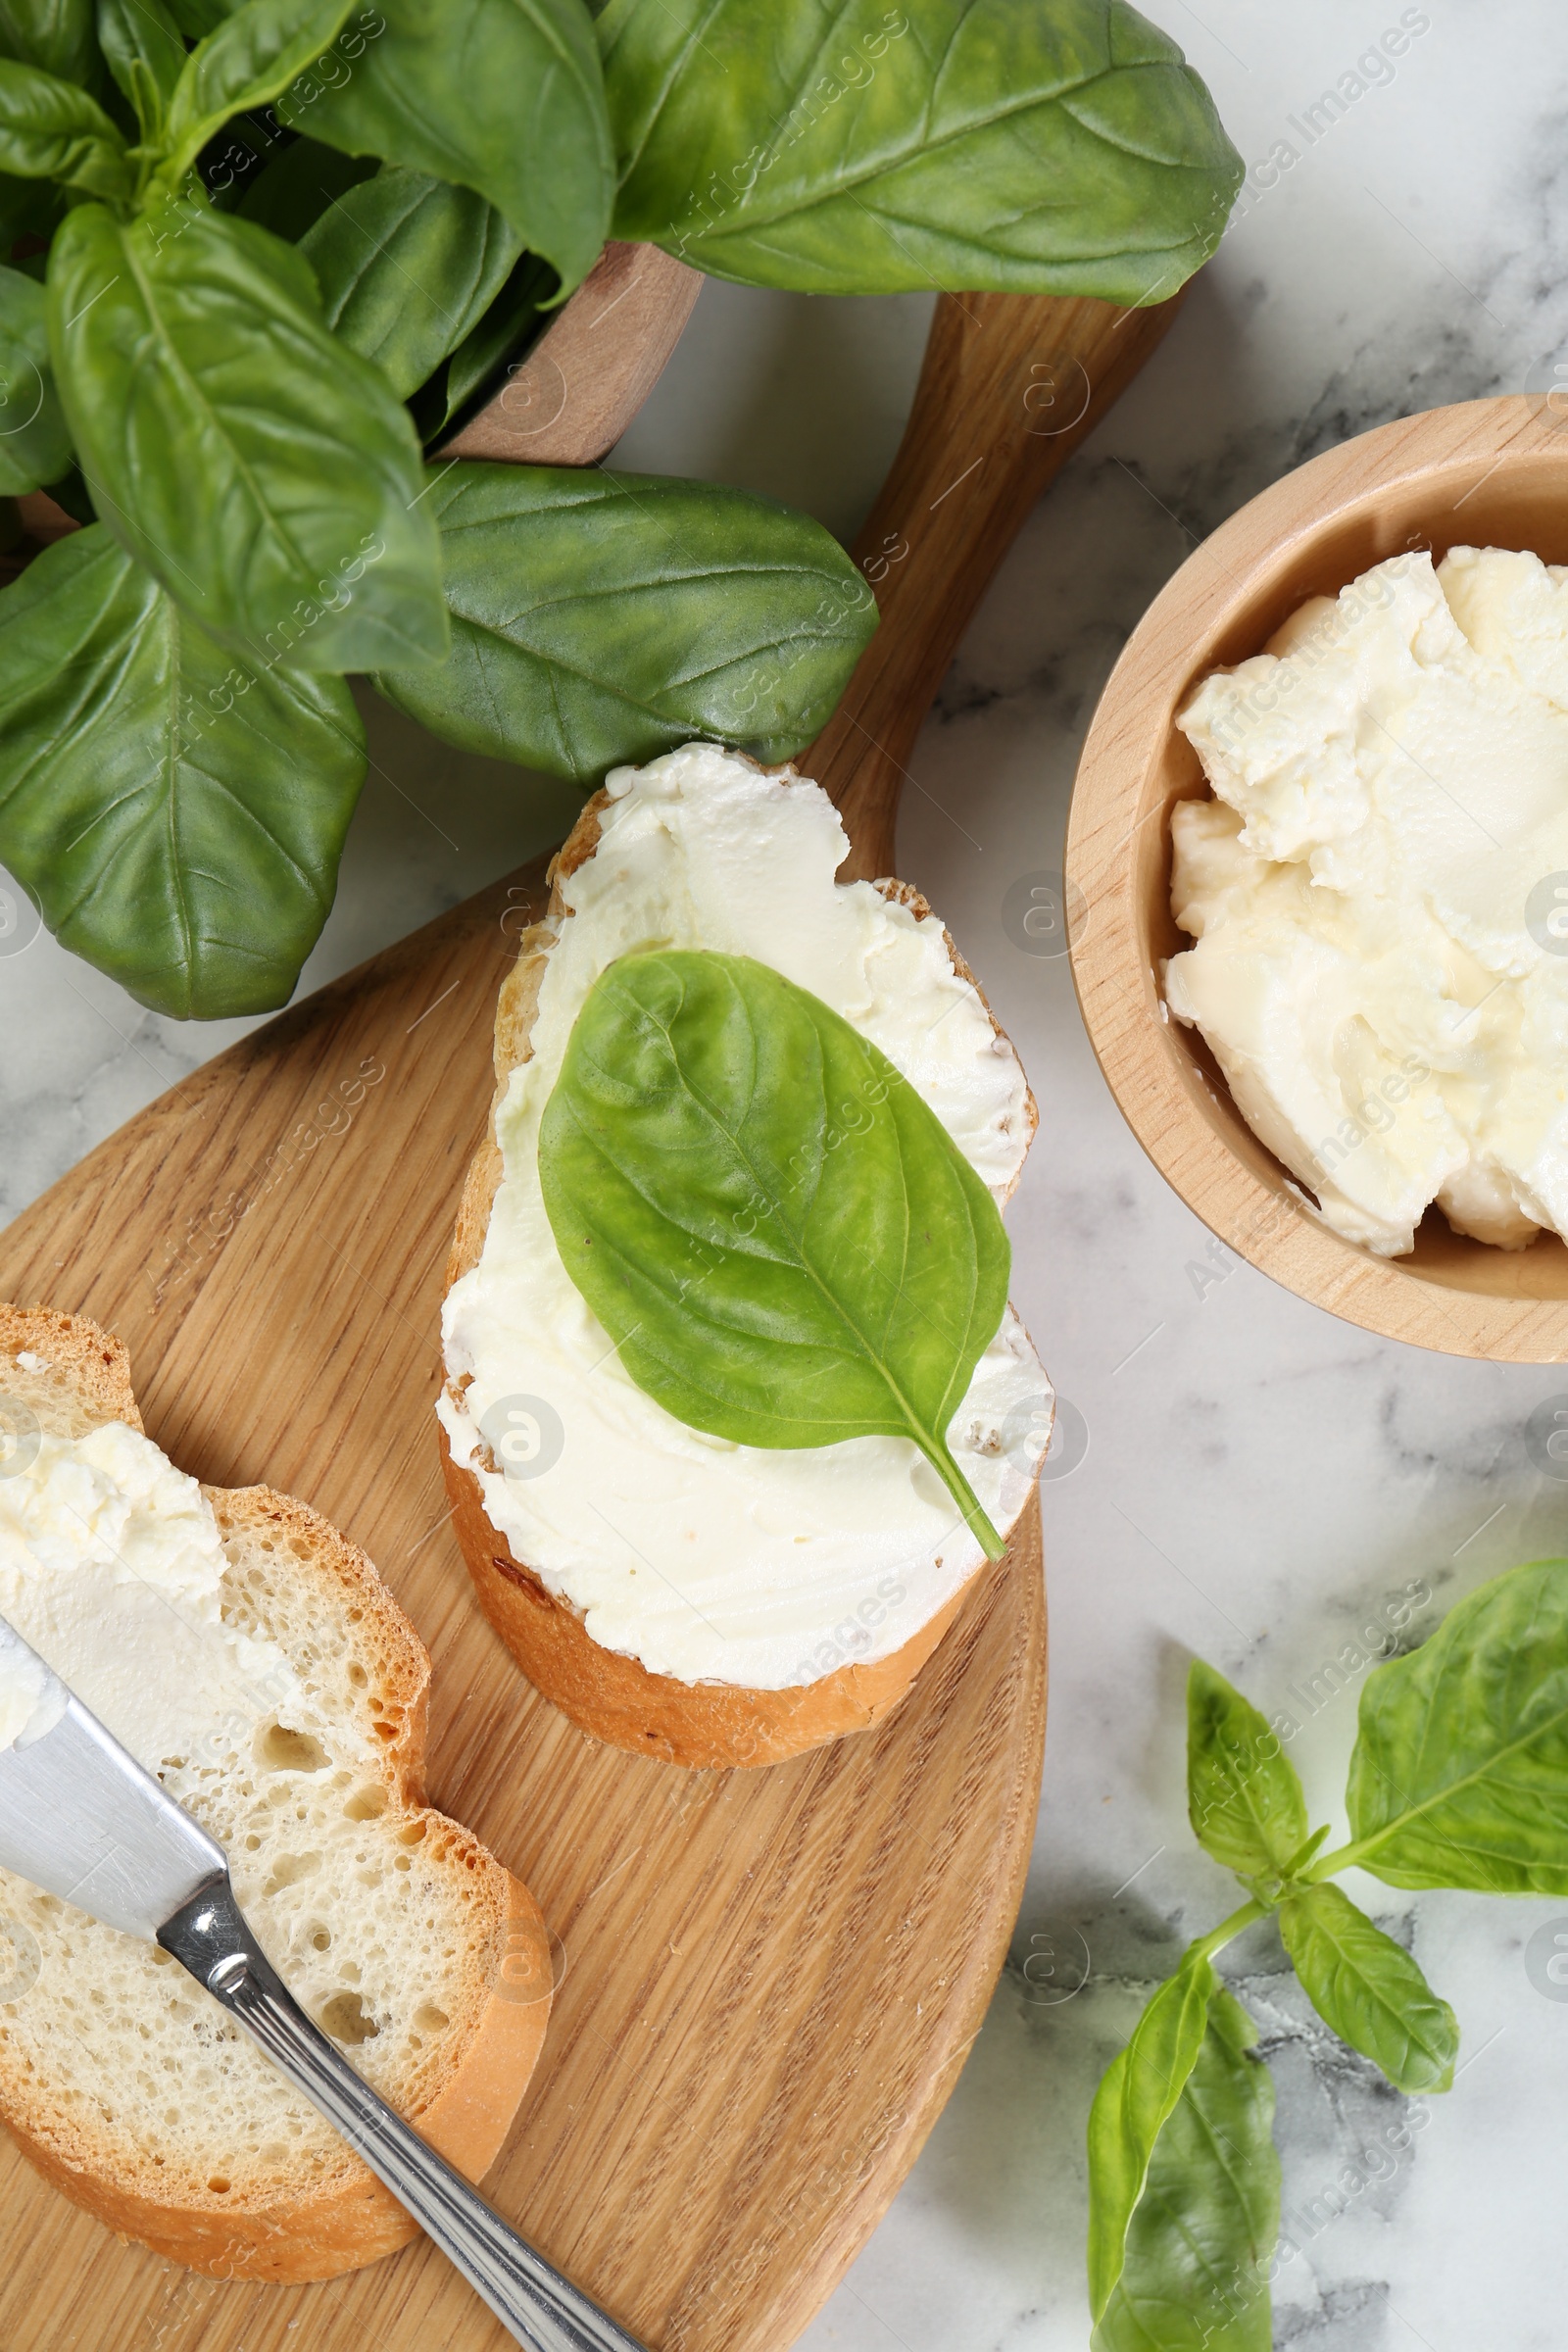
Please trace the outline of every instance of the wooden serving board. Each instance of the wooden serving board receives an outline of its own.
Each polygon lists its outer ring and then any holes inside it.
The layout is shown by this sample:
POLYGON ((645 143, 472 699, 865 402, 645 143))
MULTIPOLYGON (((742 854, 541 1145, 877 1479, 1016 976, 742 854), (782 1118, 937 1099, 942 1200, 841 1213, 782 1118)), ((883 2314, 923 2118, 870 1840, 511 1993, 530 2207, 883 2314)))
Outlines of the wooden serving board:
MULTIPOLYGON (((543 864, 477 897, 265 1027, 149 1106, 0 1235, 0 1297, 90 1314, 125 1339, 148 1430, 182 1467, 220 1485, 267 1481, 311 1500, 369 1551, 426 1642, 433 1660, 431 1798, 475 1828, 536 1893, 556 1939, 558 1987, 543 2057, 489 2190, 503 2212, 657 2352, 784 2352, 863 2243, 914 2159, 979 2028, 1019 1902, 1036 1811, 1046 1712, 1045 1612, 1037 1501, 895 1714, 877 1730, 767 1770, 689 1773, 593 1742, 530 1690, 477 1608, 449 1524, 435 1443, 442 1274, 463 1176, 488 1114, 495 998, 519 931, 544 907, 543 864)), ((894 810, 919 726, 969 614, 1035 498, 1156 347, 1178 305, 1131 313, 1090 300, 943 295, 903 446, 854 553, 875 587, 883 621, 827 731, 801 762, 842 807, 857 874, 891 872, 894 810)), ((510 2339, 424 2242, 326 2286, 284 2288, 201 2279, 109 2234, 44 2185, 0 2138, 0 2347, 53 2352, 499 2352, 510 2339)), ((562 370, 592 376, 604 308, 583 305, 562 370)), ((606 424, 597 408, 565 456, 590 454, 606 424)), ((692 288, 677 279, 662 297, 684 317, 692 288)))
MULTIPOLYGON (((881 1730, 764 1772, 692 1773, 623 1754, 583 1736, 528 1688, 480 1613, 449 1525, 434 1438, 442 1273, 462 1177, 488 1112, 495 996, 518 930, 544 899, 538 867, 437 921, 212 1061, 110 1139, 0 1237, 0 1297, 90 1314, 125 1339, 148 1430, 181 1467, 223 1486, 265 1480, 308 1498, 368 1548, 429 1646, 434 1662, 430 1786, 434 1801, 472 1826, 536 1893, 557 1942, 559 1984, 544 2055, 490 2193, 527 2236, 652 2345, 689 2352, 771 2352, 791 2341, 858 2249, 912 2161, 979 2026, 1019 1901, 1040 1778, 1046 1682, 1038 1519, 948 1636, 905 1707, 881 1730)), ((334 2283, 293 2289, 201 2280, 109 2232, 62 2199, 0 2141, 0 2343, 19 2352, 481 2352, 510 2339, 426 2243, 334 2283)))

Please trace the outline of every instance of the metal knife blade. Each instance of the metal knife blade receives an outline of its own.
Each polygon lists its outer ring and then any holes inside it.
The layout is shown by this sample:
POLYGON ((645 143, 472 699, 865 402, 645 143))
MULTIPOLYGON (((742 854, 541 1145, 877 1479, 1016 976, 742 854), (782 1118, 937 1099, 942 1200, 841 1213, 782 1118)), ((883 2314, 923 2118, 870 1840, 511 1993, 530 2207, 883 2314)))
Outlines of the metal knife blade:
POLYGON ((228 1866, 226 1854, 114 1738, 6 1621, 0 1618, 0 1672, 15 1661, 33 1661, 43 1678, 44 1696, 16 1744, 0 1750, 0 1865, 126 1934, 152 1941, 160 1926, 228 1866))

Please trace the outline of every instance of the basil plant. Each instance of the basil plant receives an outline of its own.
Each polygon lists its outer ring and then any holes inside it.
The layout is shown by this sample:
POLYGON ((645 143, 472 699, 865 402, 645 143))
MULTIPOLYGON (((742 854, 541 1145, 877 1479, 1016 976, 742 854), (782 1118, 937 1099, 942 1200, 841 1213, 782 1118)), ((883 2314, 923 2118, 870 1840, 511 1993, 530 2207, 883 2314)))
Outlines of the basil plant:
MULTIPOLYGON (((1247 1899, 1211 1932, 1191 1943, 1101 2081, 1089 2119, 1089 2278, 1096 2352, 1272 2352, 1272 2281, 1301 2248, 1281 2226, 1281 2170, 1273 2139, 1274 2091, 1251 2020, 1213 1967, 1214 1956, 1253 1923, 1272 1917, 1302 1988, 1331 2032, 1382 2072, 1393 2091, 1415 2099, 1449 2090, 1458 2071, 1459 2022, 1410 1954, 1332 1881, 1352 1865, 1397 1889, 1445 1888, 1498 1895, 1568 1895, 1568 1559, 1519 1565, 1466 1596, 1422 1646, 1375 1667, 1363 1684, 1345 1801, 1350 1839, 1325 1854, 1330 1825, 1311 1830, 1304 1789, 1282 1743, 1298 1727, 1279 1715, 1271 1722, 1208 1664, 1195 1660, 1188 1687, 1188 1791, 1191 1826, 1208 1855, 1234 1873, 1247 1899)), ((1346 2165, 1336 2191, 1343 2201, 1368 2184, 1357 2165, 1346 2165)), ((1410 2145, 1409 2122, 1390 2119, 1387 2148, 1410 2145)))
POLYGON ((433 462, 612 236, 653 242, 722 277, 829 294, 933 287, 1062 292, 1133 304, 1169 297, 1216 244, 1241 172, 1204 90, 1170 41, 1115 0, 769 0, 765 36, 750 0, 0 0, 0 499, 45 489, 83 527, 35 553, 8 508, 15 580, 0 593, 0 857, 61 940, 158 1010, 189 1018, 255 1012, 285 1003, 327 912, 367 759, 353 671, 450 742, 571 779, 704 735, 778 760, 804 747, 826 720, 876 619, 869 590, 837 543, 811 520, 731 488, 601 472, 433 462))

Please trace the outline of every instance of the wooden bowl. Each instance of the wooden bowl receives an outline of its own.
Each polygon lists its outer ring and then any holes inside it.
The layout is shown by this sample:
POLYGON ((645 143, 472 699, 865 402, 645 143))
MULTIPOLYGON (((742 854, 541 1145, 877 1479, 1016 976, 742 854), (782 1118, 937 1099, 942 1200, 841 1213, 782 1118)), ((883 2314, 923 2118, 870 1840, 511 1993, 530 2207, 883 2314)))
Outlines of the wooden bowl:
POLYGON ((1161 961, 1189 944, 1170 916, 1170 810, 1177 801, 1207 795, 1197 754, 1174 726, 1175 713, 1206 671, 1255 655, 1285 618, 1312 594, 1334 594, 1371 565, 1407 550, 1470 544, 1533 551, 1549 564, 1568 563, 1568 420, 1546 401, 1517 395, 1447 407, 1377 428, 1303 466, 1239 511, 1181 566, 1133 634, 1102 695, 1079 766, 1069 825, 1065 890, 1074 975, 1089 1034, 1111 1092, 1145 1151, 1186 1202, 1227 1246, 1296 1294, 1367 1330, 1454 1354, 1504 1361, 1552 1362, 1568 1357, 1568 1248, 1546 1233, 1525 1251, 1506 1251, 1454 1234, 1437 1208, 1428 1211, 1409 1256, 1384 1260, 1336 1234, 1243 1120, 1200 1035, 1169 1019, 1162 1002, 1161 961))
POLYGON ((440 456, 534 465, 587 466, 603 458, 629 426, 674 349, 704 283, 702 273, 657 247, 612 240, 591 271, 533 342, 480 414, 444 445, 440 456))

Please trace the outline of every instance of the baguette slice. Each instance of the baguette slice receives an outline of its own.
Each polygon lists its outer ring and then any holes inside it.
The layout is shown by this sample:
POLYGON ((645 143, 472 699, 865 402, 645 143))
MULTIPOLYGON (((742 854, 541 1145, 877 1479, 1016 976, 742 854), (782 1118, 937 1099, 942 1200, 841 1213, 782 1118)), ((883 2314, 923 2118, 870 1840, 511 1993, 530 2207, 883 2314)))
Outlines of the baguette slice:
MULTIPOLYGON (((536 1569, 518 1559, 485 1511, 480 1481, 452 1452, 445 1429, 437 1428, 456 1533, 482 1607, 531 1683, 581 1729, 625 1750, 694 1769, 769 1765, 882 1721, 906 1693, 988 1563, 981 1561, 967 1582, 897 1650, 865 1665, 851 1662, 808 1684, 776 1689, 679 1681, 594 1642, 572 1602, 550 1592, 536 1569)), ((519 936, 517 960, 501 988, 495 1026, 496 1088, 488 1131, 468 1168, 446 1275, 448 1291, 479 1261, 504 1169, 495 1124, 513 1070, 532 1056, 531 1034, 548 957, 566 908, 561 885, 594 856, 610 795, 601 790, 587 804, 552 867, 547 919, 519 936)), ((906 884, 884 879, 874 887, 923 919, 933 912, 922 895, 906 884)), ((1004 1034, 949 933, 943 935, 956 973, 974 987, 999 1038, 1004 1034)), ((1030 1136, 1039 1116, 1031 1094, 1025 1108, 1030 1136)))
MULTIPOLYGON (((368 1558, 308 1506, 264 1487, 208 1491, 227 1557, 220 1595, 225 1621, 276 1642, 342 1742, 342 1751, 271 1725, 204 1796, 178 1794, 229 1850, 237 1897, 289 1987, 381 2093, 458 2169, 476 2180, 495 2161, 539 2054, 550 2007, 548 1934, 533 1898, 468 1832, 422 1802, 428 1656, 368 1558)), ((0 1871, 0 2117, 37 2169, 115 2230, 196 2270, 227 2278, 296 2281, 326 2278, 382 2257, 418 2234, 414 2221, 220 2007, 170 1957, 0 1871)), ((92 1323, 65 1315, 0 1306, 0 1396, 30 1410, 48 1433, 75 1439, 107 1420, 142 1429, 122 1346, 92 1323)))

